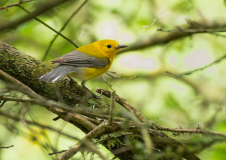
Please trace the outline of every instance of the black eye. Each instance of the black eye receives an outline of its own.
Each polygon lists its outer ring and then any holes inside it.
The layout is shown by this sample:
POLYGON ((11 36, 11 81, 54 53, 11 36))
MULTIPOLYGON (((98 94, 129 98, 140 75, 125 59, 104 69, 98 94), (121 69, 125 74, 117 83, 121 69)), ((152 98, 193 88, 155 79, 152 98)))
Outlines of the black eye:
POLYGON ((107 45, 108 48, 111 48, 111 45, 107 45))

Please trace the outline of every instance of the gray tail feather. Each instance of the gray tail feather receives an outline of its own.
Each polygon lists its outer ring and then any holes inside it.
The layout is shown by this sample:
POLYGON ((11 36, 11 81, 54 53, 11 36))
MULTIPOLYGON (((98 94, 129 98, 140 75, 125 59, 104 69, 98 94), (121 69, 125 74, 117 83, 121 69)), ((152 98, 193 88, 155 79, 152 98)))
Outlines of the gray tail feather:
POLYGON ((69 71, 67 66, 59 66, 57 67, 50 72, 44 75, 37 79, 41 80, 39 81, 52 82, 56 82, 58 81, 63 77, 69 73, 71 72, 69 71))

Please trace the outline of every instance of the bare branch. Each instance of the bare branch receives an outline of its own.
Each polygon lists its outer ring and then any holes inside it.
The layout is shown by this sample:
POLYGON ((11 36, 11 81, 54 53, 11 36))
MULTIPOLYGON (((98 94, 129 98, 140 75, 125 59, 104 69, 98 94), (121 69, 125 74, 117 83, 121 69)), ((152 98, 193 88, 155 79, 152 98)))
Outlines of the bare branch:
MULTIPOLYGON (((158 33, 148 36, 151 38, 143 39, 138 39, 135 43, 128 45, 130 46, 122 50, 117 54, 120 54, 125 52, 132 51, 142 49, 155 46, 157 45, 161 45, 166 44, 173 41, 182 39, 183 38, 191 36, 197 33, 181 32, 169 32, 171 33, 166 33, 162 34, 158 33)), ((219 28, 224 28, 226 23, 222 20, 217 22, 215 20, 209 21, 202 21, 202 20, 194 22, 190 20, 187 20, 188 24, 187 28, 185 25, 177 28, 192 29, 196 29, 194 28, 200 29, 204 28, 205 30, 209 29, 208 30, 219 28)))
MULTIPOLYGON (((67 109, 67 111, 70 107, 65 104, 61 103, 56 104, 49 101, 44 101, 33 99, 29 99, 15 98, 3 96, 0 95, 0 100, 4 100, 5 102, 9 101, 13 101, 25 103, 28 102, 28 103, 32 103, 44 106, 49 106, 47 105, 58 107, 63 109, 67 109)), ((96 124, 98 124, 101 122, 98 120, 94 120, 96 119, 90 118, 91 117, 98 117, 102 119, 106 119, 110 118, 106 115, 101 115, 94 113, 88 112, 88 111, 84 109, 80 109, 76 108, 75 109, 71 109, 69 110, 73 113, 72 117, 68 118, 69 117, 65 118, 67 117, 63 118, 67 121, 72 119, 69 118, 72 118, 73 120, 73 116, 78 116, 79 118, 79 114, 76 113, 78 113, 83 114, 87 116, 91 116, 89 117, 82 117, 83 120, 80 121, 86 121, 86 119, 96 124)), ((114 117, 114 120, 119 121, 123 121, 123 119, 118 117, 114 117)), ((91 127, 93 128, 96 126, 91 127)))
POLYGON ((31 97, 35 99, 45 100, 41 97, 41 96, 36 93, 27 86, 22 83, 8 74, 4 72, 1 69, 0 71, 0 78, 14 85, 14 87, 15 87, 23 93, 30 96, 31 97))
POLYGON ((110 107, 109 120, 109 125, 112 125, 113 123, 113 114, 115 106, 115 89, 111 94, 111 100, 110 107))
POLYGON ((178 27, 177 29, 168 30, 166 29, 157 29, 157 31, 166 32, 176 32, 191 33, 207 33, 222 32, 226 32, 226 29, 224 28, 220 28, 206 29, 205 28, 199 29, 183 29, 178 27))
MULTIPOLYGON (((73 136, 65 133, 63 132, 58 129, 54 128, 51 126, 46 125, 38 123, 28 120, 26 120, 26 123, 30 125, 33 125, 38 127, 47 129, 57 133, 66 137, 70 138, 74 140, 79 140, 79 138, 73 136)), ((6 117, 4 118, 8 118, 10 119, 17 122, 20 122, 20 118, 6 113, 4 112, 0 112, 0 115, 6 117)))
POLYGON ((6 147, 0 147, 0 149, 5 149, 3 148, 7 149, 15 146, 13 145, 6 147))
POLYGON ((36 101, 33 99, 28 99, 18 98, 8 97, 0 95, 0 100, 9 101, 13 101, 27 103, 25 102, 33 103, 36 101))
MULTIPOLYGON (((75 145, 73 146, 67 151, 63 154, 58 157, 58 160, 67 160, 69 159, 77 153, 81 148, 84 144, 85 142, 85 144, 90 143, 89 140, 91 140, 97 136, 102 134, 106 132, 106 129, 109 124, 107 121, 102 122, 99 126, 98 126, 91 131, 79 142, 75 145)), ((103 159, 106 160, 106 158, 101 154, 98 155, 103 159)))
POLYGON ((85 118, 83 116, 76 113, 69 113, 68 111, 67 115, 62 119, 68 122, 70 121, 74 121, 80 124, 84 124, 83 125, 86 129, 90 131, 91 130, 92 130, 97 126, 95 125, 91 122, 85 118))
MULTIPOLYGON (((89 0, 85 0, 72 14, 65 23, 59 31, 60 34, 63 30, 64 30, 67 25, 71 20, 82 8, 88 1, 89 0)), ((44 61, 53 44, 57 38, 59 34, 56 34, 52 40, 51 41, 42 59, 42 61, 44 61)))
POLYGON ((115 72, 109 71, 105 73, 112 78, 117 79, 131 80, 137 78, 137 75, 135 75, 128 77, 123 77, 121 73, 117 75, 117 73, 115 72))
MULTIPOLYGON (((116 94, 115 97, 116 102, 126 109, 127 110, 135 115, 140 122, 147 122, 147 119, 137 110, 133 107, 127 102, 122 98, 120 97, 116 94)), ((110 98, 111 96, 111 92, 103 89, 96 88, 96 92, 101 93, 106 96, 110 98)))
MULTIPOLYGON (((32 12, 32 13, 27 10, 23 7, 22 8, 21 4, 24 3, 30 2, 35 0, 20 1, 22 0, 19 1, 19 2, 5 6, 1 7, 0 6, 0 10, 4 10, 2 9, 8 10, 8 8, 16 6, 20 8, 30 15, 30 17, 28 17, 28 16, 21 19, 22 20, 27 18, 28 20, 25 21, 31 20, 29 19, 33 18, 44 25, 45 26, 53 31, 65 39, 76 47, 78 48, 78 45, 77 45, 72 41, 62 34, 54 29, 39 19, 35 17, 37 16, 44 13, 45 12, 51 9, 51 8, 61 4, 61 3, 65 3, 60 1, 61 0, 56 0, 55 5, 53 2, 49 2, 46 4, 40 7, 42 9, 37 9, 36 11, 32 12), (43 6, 47 7, 47 10, 43 9, 43 6), (56 2, 59 1, 59 4, 56 2)), ((0 27, 0 31, 3 30, 11 28, 11 26, 14 27, 20 24, 13 24, 15 25, 11 25, 9 22, 8 24, 1 26, 0 27)), ((20 22, 16 22, 20 20, 17 20, 17 21, 13 21, 18 23, 20 22)), ((19 23, 23 23, 25 22, 21 22, 19 23)), ((14 22, 10 22, 12 23, 14 22)))
POLYGON ((105 79, 103 75, 101 75, 102 80, 109 86, 112 91, 113 91, 112 85, 108 83, 106 79, 105 79))
POLYGON ((141 125, 140 128, 141 128, 141 132, 144 142, 145 146, 145 150, 147 159, 153 159, 152 154, 151 156, 153 146, 152 143, 151 139, 149 134, 147 125, 141 125))
POLYGON ((193 133, 202 134, 208 136, 218 136, 224 138, 226 138, 226 134, 221 133, 213 131, 202 129, 198 127, 195 129, 173 129, 165 127, 157 126, 153 127, 158 130, 165 131, 173 132, 182 133, 193 133))
POLYGON ((66 150, 62 150, 62 151, 50 153, 47 155, 52 155, 62 153, 68 151, 66 150))
POLYGON ((185 75, 190 75, 195 72, 198 71, 203 70, 209 67, 211 67, 211 66, 216 64, 220 62, 226 58, 226 54, 222 56, 211 63, 202 67, 194 69, 195 70, 187 71, 182 73, 176 74, 170 73, 172 72, 166 71, 166 73, 167 73, 171 76, 178 79, 179 78, 180 78, 185 75))
MULTIPOLYGON (((77 45, 71 40, 56 30, 45 23, 39 19, 35 17, 33 17, 33 18, 42 24, 56 33, 65 39, 73 45, 78 48, 78 45, 77 45)), ((31 15, 31 13, 23 7, 21 5, 17 6, 19 7, 30 15, 31 15)))
POLYGON ((22 1, 20 0, 20 1, 16 3, 10 4, 9 5, 0 7, 0 10, 4 10, 8 11, 8 8, 10 8, 15 6, 19 6, 21 4, 34 1, 36 0, 30 0, 22 1))
POLYGON ((0 104, 0 108, 4 106, 4 104, 8 101, 5 100, 0 104))
MULTIPOLYGON (((19 25, 28 21, 52 9, 57 6, 69 1, 70 0, 53 0, 45 2, 42 6, 38 6, 40 7, 34 11, 29 15, 26 16, 20 19, 16 20, 15 20, 6 24, 2 24, 0 27, 0 31, 2 31, 8 29, 14 28, 19 25)), ((20 4, 16 5, 19 6, 19 5, 20 4)))

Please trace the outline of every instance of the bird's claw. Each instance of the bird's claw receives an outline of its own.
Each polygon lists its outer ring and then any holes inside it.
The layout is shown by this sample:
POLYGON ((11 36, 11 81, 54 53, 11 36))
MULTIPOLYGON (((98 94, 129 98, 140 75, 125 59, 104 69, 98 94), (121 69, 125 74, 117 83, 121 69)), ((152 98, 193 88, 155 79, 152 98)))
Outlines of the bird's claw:
POLYGON ((93 98, 100 99, 101 99, 102 93, 101 95, 97 95, 93 93, 93 98))

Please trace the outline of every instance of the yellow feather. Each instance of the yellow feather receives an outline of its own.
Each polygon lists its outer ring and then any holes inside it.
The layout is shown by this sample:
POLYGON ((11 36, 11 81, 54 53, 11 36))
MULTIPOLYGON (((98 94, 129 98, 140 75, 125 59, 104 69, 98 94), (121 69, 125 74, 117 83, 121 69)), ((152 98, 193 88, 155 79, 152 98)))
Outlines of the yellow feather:
POLYGON ((102 58, 106 57, 109 58, 110 62, 108 65, 102 68, 83 68, 84 74, 85 72, 83 79, 80 72, 80 76, 78 76, 78 73, 74 73, 73 76, 82 80, 87 80, 95 78, 107 72, 111 66, 113 62, 113 60, 119 49, 114 49, 119 45, 116 41, 110 40, 100 40, 102 41, 97 41, 91 44, 80 47, 77 49, 76 50, 80 51, 89 55, 93 56, 98 59, 98 58, 102 58), (111 48, 107 48, 106 46, 111 44, 111 48))

